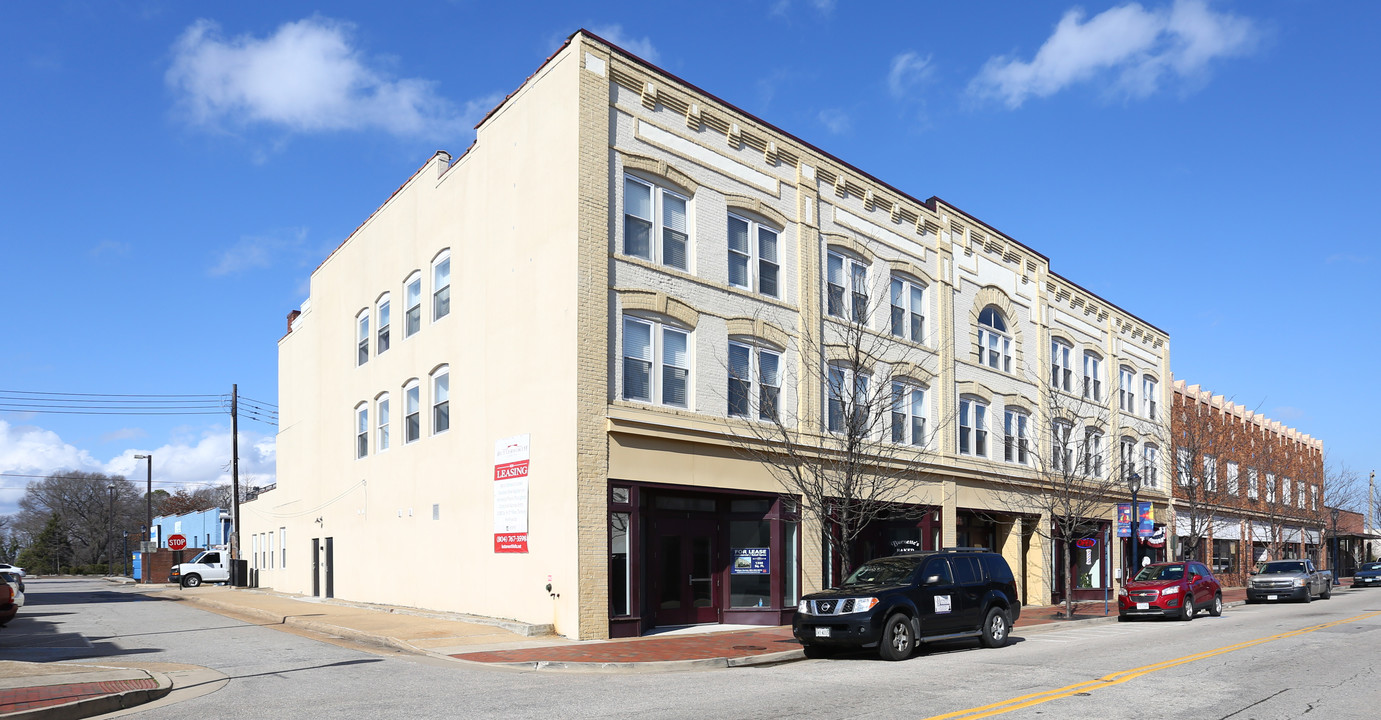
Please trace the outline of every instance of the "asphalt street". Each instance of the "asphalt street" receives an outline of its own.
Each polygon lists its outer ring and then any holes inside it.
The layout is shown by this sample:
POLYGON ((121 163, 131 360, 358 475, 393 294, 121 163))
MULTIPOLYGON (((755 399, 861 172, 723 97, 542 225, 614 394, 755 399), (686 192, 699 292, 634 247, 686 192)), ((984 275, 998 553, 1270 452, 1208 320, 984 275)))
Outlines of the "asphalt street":
POLYGON ((255 625, 175 603, 146 599, 140 591, 100 580, 37 580, 30 582, 27 605, 19 618, 0 632, 0 659, 109 663, 176 663, 204 666, 212 671, 195 687, 128 714, 140 718, 234 717, 311 718, 357 717, 600 718, 610 717, 853 718, 1003 717, 1008 718, 1375 718, 1381 590, 1339 591, 1327 602, 1229 608, 1220 619, 1202 616, 1191 622, 1105 623, 1015 638, 1007 648, 983 649, 968 641, 926 648, 905 662, 888 663, 866 654, 761 667, 629 675, 515 671, 355 646, 345 641, 255 625))

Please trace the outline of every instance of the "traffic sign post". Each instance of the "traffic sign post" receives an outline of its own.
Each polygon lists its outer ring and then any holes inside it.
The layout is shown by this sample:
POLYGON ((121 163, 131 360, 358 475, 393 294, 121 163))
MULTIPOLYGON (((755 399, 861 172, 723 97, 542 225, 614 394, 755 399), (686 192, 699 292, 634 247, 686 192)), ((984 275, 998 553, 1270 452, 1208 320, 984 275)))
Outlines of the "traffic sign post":
POLYGON ((181 551, 185 549, 187 545, 187 540, 185 536, 181 534, 172 534, 167 539, 167 548, 174 551, 181 551))

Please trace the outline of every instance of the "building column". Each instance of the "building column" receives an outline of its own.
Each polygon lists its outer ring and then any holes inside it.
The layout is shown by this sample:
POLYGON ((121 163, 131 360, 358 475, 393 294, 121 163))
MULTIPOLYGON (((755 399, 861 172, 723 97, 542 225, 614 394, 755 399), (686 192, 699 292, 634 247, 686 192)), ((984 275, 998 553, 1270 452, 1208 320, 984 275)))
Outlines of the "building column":
MULTIPOLYGON (((1023 534, 1025 529, 1023 518, 1018 517, 1007 523, 1003 523, 998 526, 998 533, 997 544, 1003 557, 1011 568, 1020 569, 1022 565, 1021 559, 1023 534)), ((1019 597, 1025 598, 1026 577, 1020 573, 1015 573, 1019 597)))
POLYGON ((957 494, 955 482, 951 480, 944 480, 941 485, 943 493, 941 519, 941 547, 953 547, 957 545, 957 494))
POLYGON ((1049 561, 1051 544, 1049 536, 1051 531, 1051 515, 1047 512, 1043 512, 1038 520, 1039 526, 1030 529, 1031 543, 1026 555, 1026 565, 1027 569, 1025 586, 1028 590, 1025 599, 1028 604, 1049 605, 1052 593, 1049 561))

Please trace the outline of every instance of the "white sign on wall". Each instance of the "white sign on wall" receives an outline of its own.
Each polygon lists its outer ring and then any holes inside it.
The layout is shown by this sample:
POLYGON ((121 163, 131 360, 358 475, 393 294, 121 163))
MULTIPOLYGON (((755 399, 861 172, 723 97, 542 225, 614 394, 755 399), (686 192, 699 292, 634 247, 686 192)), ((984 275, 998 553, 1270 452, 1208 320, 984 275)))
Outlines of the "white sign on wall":
POLYGON ((528 553, 528 482, 530 455, 530 442, 528 433, 497 440, 495 444, 494 481, 494 553, 528 553))

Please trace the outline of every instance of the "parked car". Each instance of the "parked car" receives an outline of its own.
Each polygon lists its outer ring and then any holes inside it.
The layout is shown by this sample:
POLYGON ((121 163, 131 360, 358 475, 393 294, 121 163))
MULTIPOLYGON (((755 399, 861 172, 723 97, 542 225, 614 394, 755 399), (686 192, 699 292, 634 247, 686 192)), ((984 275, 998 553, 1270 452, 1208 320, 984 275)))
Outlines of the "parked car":
POLYGON ((1200 609, 1206 609, 1211 616, 1220 616, 1223 606, 1221 585, 1206 566, 1197 561, 1148 564, 1118 590, 1119 622, 1138 617, 1158 617, 1175 618, 1190 621, 1200 609))
POLYGON ((1248 585, 1246 603, 1282 600, 1312 601, 1316 595, 1325 600, 1331 598, 1332 572, 1318 570, 1310 559, 1277 560, 1265 563, 1253 573, 1248 585))
POLYGON ((0 573, 9 573, 16 576, 19 583, 20 591, 24 593, 24 579, 26 574, 23 568, 4 563, 0 563, 0 573))
POLYGON ((0 572, 0 626, 3 626, 15 617, 19 609, 24 603, 24 593, 21 586, 20 576, 14 572, 0 572))
POLYGON ((1352 586, 1356 588, 1374 586, 1381 586, 1381 561, 1361 564, 1354 573, 1352 586))
POLYGON ((204 582, 229 582, 229 565, 227 552, 212 549, 201 552, 189 562, 174 565, 170 571, 169 582, 178 583, 185 587, 197 587, 204 582))
POLYGON ((909 657, 918 643, 977 637, 986 648, 1006 645, 1012 627, 1018 618, 1021 606, 1013 574, 1004 557, 981 548, 949 548, 940 551, 913 553, 871 560, 858 568, 837 588, 804 596, 793 621, 793 632, 808 657, 824 657, 840 649, 875 648, 884 660, 901 660, 909 657))

